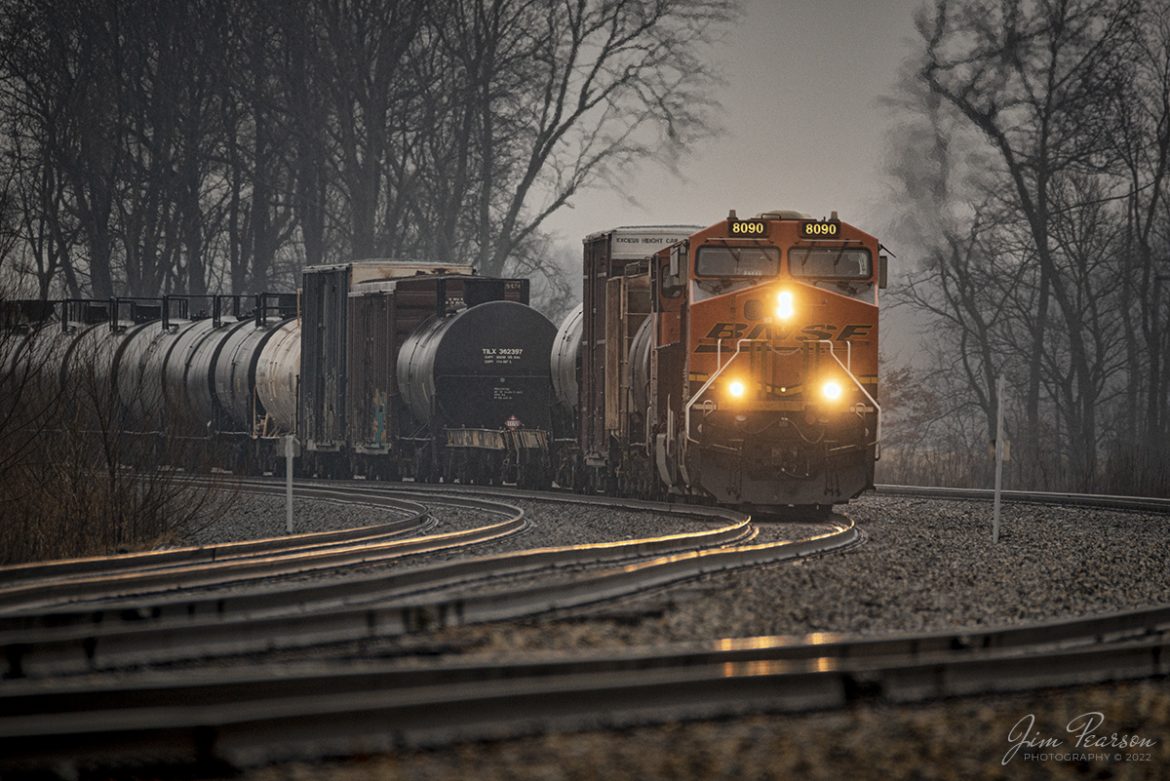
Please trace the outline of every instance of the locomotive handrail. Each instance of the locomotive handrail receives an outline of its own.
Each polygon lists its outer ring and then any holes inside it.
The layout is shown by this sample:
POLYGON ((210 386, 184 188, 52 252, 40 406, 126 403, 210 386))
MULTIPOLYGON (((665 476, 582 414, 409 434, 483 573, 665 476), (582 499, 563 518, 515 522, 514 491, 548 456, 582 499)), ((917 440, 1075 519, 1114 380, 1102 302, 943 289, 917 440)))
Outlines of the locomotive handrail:
MULTIPOLYGON (((699 441, 691 437, 690 421, 692 408, 698 400, 721 374, 733 363, 735 359, 742 351, 743 343, 758 342, 766 343, 770 340, 759 338, 742 338, 736 341, 736 351, 725 365, 721 363, 717 366, 717 370, 713 373, 687 403, 684 409, 684 419, 685 439, 699 445, 699 441)), ((720 345, 722 340, 719 340, 720 345)))
POLYGON ((846 341, 848 367, 835 355, 835 343, 830 340, 818 340, 817 344, 826 344, 829 348, 829 354, 838 365, 844 370, 851 380, 872 405, 876 411, 875 454, 875 461, 880 459, 882 416, 882 410, 876 400, 864 387, 851 370, 851 343, 846 341))

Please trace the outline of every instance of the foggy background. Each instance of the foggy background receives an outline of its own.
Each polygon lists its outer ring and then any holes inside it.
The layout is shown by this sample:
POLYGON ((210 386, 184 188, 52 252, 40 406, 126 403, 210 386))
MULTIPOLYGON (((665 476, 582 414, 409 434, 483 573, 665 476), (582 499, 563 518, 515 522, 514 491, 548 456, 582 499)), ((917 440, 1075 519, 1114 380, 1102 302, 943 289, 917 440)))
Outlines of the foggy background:
MULTIPOLYGON (((714 91, 723 108, 716 115, 723 134, 703 143, 673 166, 645 164, 617 178, 620 186, 589 188, 549 221, 549 228, 560 235, 563 255, 576 257, 581 237, 601 229, 637 223, 681 223, 707 225, 724 218, 733 207, 742 218, 773 209, 792 209, 825 218, 835 209, 841 218, 877 236, 897 255, 891 267, 894 281, 910 258, 885 235, 885 226, 894 220, 895 187, 884 170, 890 134, 898 127, 897 110, 881 102, 896 91, 902 66, 916 42, 912 16, 922 0, 875 0, 860 3, 847 0, 744 0, 742 19, 729 27, 712 49, 713 62, 725 82, 714 91)), ((881 315, 883 355, 892 360, 916 360, 918 332, 930 324, 906 308, 886 308, 881 315)))
POLYGON ((842 218, 878 236, 896 255, 883 301, 880 399, 887 416, 879 481, 987 486, 996 409, 1005 408, 1012 454, 1008 487, 1165 495, 1170 491, 1170 379, 1164 283, 1170 275, 1170 0, 792 2, 761 0, 399 0, 200 0, 172 5, 136 0, 0 0, 0 297, 33 298, 240 294, 293 289, 304 265, 376 257, 472 263, 481 274, 530 277, 536 305, 556 321, 579 300, 580 239, 620 223, 715 223, 732 207, 744 216, 780 207, 842 218))
POLYGON ((878 233, 877 223, 890 217, 885 204, 889 191, 882 165, 888 133, 897 121, 879 99, 893 93, 915 37, 912 16, 921 0, 877 0, 861 3, 840 0, 801 1, 748 0, 742 4, 743 18, 728 28, 711 52, 724 83, 713 91, 723 108, 716 114, 724 134, 702 143, 677 164, 677 176, 664 167, 644 166, 621 177, 625 192, 593 189, 576 197, 573 207, 557 214, 549 227, 572 239, 600 228, 632 222, 692 222, 707 224, 723 218, 728 208, 737 208, 741 216, 778 208, 798 209, 821 217, 836 208, 843 219, 878 233))

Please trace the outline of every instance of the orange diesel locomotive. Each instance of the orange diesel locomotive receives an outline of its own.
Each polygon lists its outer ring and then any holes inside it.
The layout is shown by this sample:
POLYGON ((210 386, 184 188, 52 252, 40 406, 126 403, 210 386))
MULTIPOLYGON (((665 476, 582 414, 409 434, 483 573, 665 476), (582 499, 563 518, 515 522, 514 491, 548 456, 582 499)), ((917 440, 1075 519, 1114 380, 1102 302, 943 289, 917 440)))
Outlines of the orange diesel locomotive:
MULTIPOLYGON (((817 220, 798 212, 776 211, 741 220, 732 211, 727 219, 703 229, 665 228, 620 229, 591 235, 585 242, 583 310, 568 317, 556 343, 579 346, 574 356, 575 400, 562 380, 555 389, 577 419, 577 440, 570 469, 562 469, 561 480, 614 493, 642 496, 680 495, 723 504, 752 507, 825 506, 850 499, 871 485, 881 432, 877 393, 879 288, 884 287, 886 262, 876 238, 836 218, 817 220), (638 237, 658 244, 636 259, 622 250, 638 237), (579 340, 564 331, 580 329, 579 340)), ((554 354, 554 376, 566 377, 563 364, 570 356, 554 354)))

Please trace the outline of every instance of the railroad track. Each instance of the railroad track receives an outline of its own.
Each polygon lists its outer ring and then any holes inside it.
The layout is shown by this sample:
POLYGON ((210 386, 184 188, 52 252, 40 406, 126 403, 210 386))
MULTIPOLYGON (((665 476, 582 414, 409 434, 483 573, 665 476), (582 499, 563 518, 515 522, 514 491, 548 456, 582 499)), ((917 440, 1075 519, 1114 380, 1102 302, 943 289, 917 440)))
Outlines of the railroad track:
MULTIPOLYGON (((1004 501, 1019 503, 1061 505, 1137 512, 1170 513, 1170 499, 1163 498, 1031 491, 1004 490, 1001 495, 1004 501)), ((889 485, 876 485, 875 492, 880 495, 918 496, 922 498, 989 501, 994 499, 994 491, 990 489, 950 488, 889 485)))
MULTIPOLYGON (((275 537, 199 546, 171 548, 161 550, 0 566, 0 582, 11 583, 29 579, 80 579, 88 577, 195 564, 217 563, 222 561, 278 553, 299 552, 317 547, 355 542, 371 542, 381 537, 412 531, 420 531, 431 525, 428 508, 420 503, 386 497, 380 503, 368 503, 391 512, 397 511, 403 515, 401 519, 385 523, 339 530, 285 535, 275 537)), ((341 505, 354 502, 340 501, 341 491, 314 493, 315 499, 341 505)))
MULTIPOLYGON (((851 521, 841 518, 827 525, 826 532, 795 541, 751 543, 755 532, 748 516, 720 509, 608 500, 608 506, 704 517, 721 524, 709 530, 614 542, 536 549, 464 559, 388 573, 231 594, 195 594, 163 599, 122 600, 110 604, 65 606, 47 610, 23 610, 0 617, 0 640, 6 677, 47 676, 293 648, 405 634, 442 627, 513 618, 589 604, 731 568, 810 555, 855 544, 860 535, 851 521), (596 568, 556 582, 540 581, 485 592, 477 585, 504 577, 587 565, 596 568)), ((357 498, 383 494, 440 499, 447 504, 467 501, 463 491, 352 487, 346 493, 357 498)), ((567 496, 563 502, 592 501, 567 496)), ((476 498, 481 507, 492 503, 476 498)))
MULTIPOLYGON (((378 526, 230 544, 48 563, 0 569, 0 616, 79 603, 116 600, 153 593, 262 580, 279 575, 291 575, 388 560, 493 541, 523 531, 527 523, 521 508, 464 496, 451 498, 446 503, 501 518, 494 523, 449 533, 402 537, 407 532, 423 533, 435 525, 426 507, 410 499, 414 492, 356 492, 324 487, 306 487, 302 493, 313 498, 373 505, 405 514, 407 518, 378 526)), ((262 493, 275 493, 273 483, 242 482, 243 490, 262 493)))
MULTIPOLYGON (((869 699, 900 702, 1070 684, 1160 676, 1170 673, 1170 606, 1041 625, 865 639, 829 635, 728 639, 712 644, 554 658, 527 656, 500 662, 414 667, 353 662, 261 668, 257 671, 189 670, 75 678, 60 675, 188 658, 258 651, 412 632, 422 629, 507 618, 593 602, 727 568, 838 549, 857 542, 858 532, 847 519, 838 519, 826 533, 795 542, 758 544, 750 540, 750 519, 720 510, 678 506, 668 510, 723 519, 702 543, 684 535, 608 544, 609 554, 631 561, 549 586, 449 596, 449 589, 507 573, 581 563, 593 555, 588 546, 498 555, 418 568, 380 592, 369 577, 352 594, 336 583, 229 596, 220 601, 181 598, 16 614, 0 619, 0 638, 9 677, 0 693, 0 765, 39 766, 65 754, 74 759, 256 762, 323 751, 349 751, 576 726, 755 710, 800 710, 837 707, 869 699), (670 545, 691 549, 663 554, 670 545)), ((1010 499, 1161 512, 1170 511, 1170 501, 1115 498, 1013 493, 1010 499)), ((882 486, 880 493, 986 500, 989 493, 882 486)), ((461 492, 454 487, 417 486, 411 501, 446 500, 461 492)), ((474 493, 589 502, 595 499, 473 488, 474 493)), ((352 484, 344 490, 351 496, 386 490, 352 484)), ((618 500, 616 506, 664 510, 662 506, 618 500)))
POLYGON ((641 720, 649 716, 697 717, 751 710, 794 711, 840 707, 865 700, 901 702, 1071 684, 1142 678, 1170 673, 1169 607, 1043 625, 874 639, 853 639, 830 635, 733 639, 708 644, 556 658, 526 658, 488 664, 441 665, 411 669, 380 664, 323 664, 254 671, 222 671, 95 682, 8 682, 0 693, 0 751, 5 766, 36 765, 66 755, 76 760, 213 761, 246 764, 321 752, 352 751, 538 731, 553 725, 567 728, 641 720))

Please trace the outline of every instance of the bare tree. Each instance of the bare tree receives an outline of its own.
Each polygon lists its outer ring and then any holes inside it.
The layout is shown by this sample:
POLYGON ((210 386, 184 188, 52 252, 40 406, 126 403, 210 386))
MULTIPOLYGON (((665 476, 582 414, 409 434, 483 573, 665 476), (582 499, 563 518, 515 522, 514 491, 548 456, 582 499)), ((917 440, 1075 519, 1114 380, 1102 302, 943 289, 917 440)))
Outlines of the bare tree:
POLYGON ((1081 173, 1094 174, 1106 169, 1117 155, 1109 142, 1115 122, 1111 106, 1114 94, 1125 88, 1128 62, 1134 49, 1133 28, 1140 8, 1136 0, 1082 0, 1056 4, 1021 2, 1002 3, 986 1, 955 3, 939 0, 931 13, 922 12, 916 21, 926 47, 919 72, 923 82, 982 134, 1011 190, 1013 202, 1025 219, 1038 271, 1038 291, 1028 367, 1025 403, 1027 460, 1035 466, 1040 460, 1040 392, 1044 374, 1045 344, 1050 334, 1049 303, 1054 300, 1062 338, 1068 339, 1069 382, 1077 387, 1066 408, 1075 473, 1083 477, 1095 472, 1098 429, 1093 344, 1085 329, 1076 276, 1067 274, 1052 234, 1057 208, 1068 209, 1070 205, 1054 203, 1068 178, 1081 173))
POLYGON ((213 476, 193 482, 187 473, 205 468, 214 454, 203 437, 188 437, 178 425, 162 431, 146 431, 132 425, 131 407, 153 420, 162 413, 150 391, 140 387, 129 397, 115 384, 111 375, 113 348, 120 337, 107 323, 62 322, 38 302, 0 301, 0 476, 0 502, 5 522, 0 527, 0 562, 104 554, 176 542, 193 523, 230 505, 234 495, 224 481, 213 476))
POLYGON ((1170 163, 1170 4, 1162 0, 1148 3, 1138 19, 1134 57, 1129 61, 1130 73, 1127 90, 1117 94, 1113 109, 1118 119, 1113 142, 1119 156, 1118 180, 1125 193, 1126 214, 1119 277, 1122 285, 1120 313, 1122 317, 1127 368, 1126 407, 1131 413, 1121 417, 1114 453, 1115 473, 1129 491, 1149 491, 1170 484, 1170 474, 1166 473, 1167 449, 1165 444, 1167 427, 1166 382, 1166 338, 1160 296, 1162 281, 1170 270, 1165 264, 1167 176, 1170 163))
POLYGON ((21 188, 20 253, 46 296, 53 285, 92 295, 259 290, 294 274, 301 263, 375 256, 420 257, 475 264, 483 273, 500 274, 506 267, 540 269, 541 225, 584 187, 606 182, 617 170, 640 160, 671 162, 712 129, 709 92, 716 79, 705 57, 708 45, 734 13, 734 0, 299 0, 292 5, 271 0, 199 0, 173 8, 132 0, 90 0, 54 5, 25 0, 0 0, 0 95, 11 160, 21 188))
POLYGON ((504 105, 508 110, 496 120, 517 140, 508 155, 484 149, 486 171, 502 168, 505 175, 497 177, 503 193, 495 246, 481 247, 480 268, 486 273, 498 273, 513 250, 585 186, 605 180, 624 167, 646 158, 669 161, 711 130, 707 111, 712 105, 707 93, 715 76, 700 55, 714 28, 732 18, 734 4, 720 0, 657 0, 651 4, 635 0, 578 0, 562 3, 525 4, 521 18, 506 20, 507 28, 531 37, 520 44, 534 47, 529 67, 509 74, 517 91, 504 105), (532 203, 538 193, 545 194, 542 203, 532 203))

